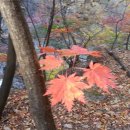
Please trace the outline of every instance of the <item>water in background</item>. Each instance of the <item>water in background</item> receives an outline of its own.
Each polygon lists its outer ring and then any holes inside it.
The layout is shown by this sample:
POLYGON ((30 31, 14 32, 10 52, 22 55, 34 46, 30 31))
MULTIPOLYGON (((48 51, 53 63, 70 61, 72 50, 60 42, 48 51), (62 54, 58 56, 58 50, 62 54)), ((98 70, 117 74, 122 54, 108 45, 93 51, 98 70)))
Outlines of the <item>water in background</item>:
MULTIPOLYGON (((12 87, 15 88, 21 89, 25 88, 25 85, 23 81, 22 76, 18 75, 15 75, 13 79, 12 87)), ((3 79, 4 73, 4 69, 6 65, 6 63, 4 62, 0 62, 0 86, 1 86, 3 79)))

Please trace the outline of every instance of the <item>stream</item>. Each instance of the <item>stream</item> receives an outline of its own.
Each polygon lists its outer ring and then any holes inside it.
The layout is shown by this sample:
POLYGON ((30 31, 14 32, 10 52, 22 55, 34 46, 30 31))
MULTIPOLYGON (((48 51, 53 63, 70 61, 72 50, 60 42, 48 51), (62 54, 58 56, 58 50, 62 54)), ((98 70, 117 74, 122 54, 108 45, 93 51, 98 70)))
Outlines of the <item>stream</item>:
MULTIPOLYGON (((12 87, 14 88, 21 89, 25 88, 25 85, 21 76, 16 74, 15 75, 13 79, 12 87)), ((0 62, 0 86, 1 86, 3 79, 4 73, 4 69, 6 65, 6 63, 4 62, 0 62)))

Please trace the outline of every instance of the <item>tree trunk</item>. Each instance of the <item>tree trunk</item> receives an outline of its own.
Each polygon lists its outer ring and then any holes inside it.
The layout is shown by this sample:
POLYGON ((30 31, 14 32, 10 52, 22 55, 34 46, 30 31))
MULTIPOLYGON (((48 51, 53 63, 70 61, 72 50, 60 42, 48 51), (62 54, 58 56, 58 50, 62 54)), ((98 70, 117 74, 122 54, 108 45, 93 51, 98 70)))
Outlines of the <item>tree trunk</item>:
POLYGON ((2 21, 1 12, 0 13, 0 38, 1 36, 1 30, 2 32, 1 25, 2 21))
POLYGON ((30 32, 25 19, 22 13, 18 0, 0 0, 0 9, 4 19, 6 22, 11 36, 18 60, 25 84, 27 88, 29 97, 31 110, 36 126, 37 130, 56 130, 53 118, 49 101, 47 97, 42 95, 44 94, 46 90, 45 87, 45 82, 42 76, 42 74, 39 68, 38 60, 34 47, 30 32))
POLYGON ((128 69, 123 63, 118 56, 113 53, 115 52, 110 51, 107 49, 105 49, 108 54, 113 57, 116 62, 120 65, 122 70, 126 71, 127 76, 130 77, 130 71, 128 69))
POLYGON ((1 116, 7 101, 7 97, 8 98, 12 83, 16 67, 16 56, 12 42, 12 41, 9 35, 8 47, 7 62, 5 73, 4 75, 2 84, 0 90, 0 118, 1 116))
POLYGON ((129 50, 129 43, 130 35, 130 31, 127 37, 126 46, 126 50, 129 50))

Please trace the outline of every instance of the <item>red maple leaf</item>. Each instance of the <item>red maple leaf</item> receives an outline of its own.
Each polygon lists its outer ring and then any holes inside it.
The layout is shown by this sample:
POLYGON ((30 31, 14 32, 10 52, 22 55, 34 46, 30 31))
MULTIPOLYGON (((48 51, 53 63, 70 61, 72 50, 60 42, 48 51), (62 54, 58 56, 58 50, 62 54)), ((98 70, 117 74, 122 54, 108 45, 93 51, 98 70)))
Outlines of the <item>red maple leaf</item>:
POLYGON ((88 51, 88 55, 90 55, 96 57, 101 57, 101 53, 98 51, 88 51))
POLYGON ((60 49, 62 50, 57 50, 57 52, 58 52, 60 56, 67 56, 65 57, 69 56, 68 57, 72 56, 76 56, 78 54, 76 52, 70 49, 60 49))
POLYGON ((111 70, 107 67, 100 64, 99 63, 93 64, 93 63, 91 60, 89 67, 91 68, 87 69, 84 69, 84 77, 88 78, 87 79, 88 84, 91 86, 95 85, 95 84, 99 87, 103 89, 103 91, 109 92, 108 90, 108 86, 109 87, 115 88, 116 86, 114 82, 113 81, 115 80, 115 76, 111 74, 111 70))
POLYGON ((69 76, 58 75, 58 78, 56 78, 50 81, 49 83, 49 87, 47 91, 44 95, 51 95, 51 102, 52 106, 53 106, 60 102, 64 103, 64 104, 66 107, 69 112, 72 108, 74 99, 76 99, 84 103, 85 103, 84 96, 83 92, 80 90, 86 89, 84 88, 88 88, 90 87, 86 84, 82 82, 81 81, 81 77, 77 76, 74 75, 76 74, 73 74, 69 76))
POLYGON ((48 55, 47 57, 46 55, 46 59, 43 59, 39 60, 39 63, 41 67, 41 70, 51 70, 61 66, 64 62, 61 58, 56 58, 56 57, 52 55, 48 55))
POLYGON ((40 47, 40 52, 43 53, 54 53, 56 51, 55 48, 48 46, 46 47, 40 47))
POLYGON ((55 51, 58 52, 60 56, 70 56, 83 55, 91 55, 97 57, 101 57, 101 53, 98 51, 89 51, 85 48, 79 47, 78 45, 74 45, 70 48, 72 49, 63 49, 55 51))
POLYGON ((79 47, 81 46, 73 45, 71 48, 71 50, 77 54, 78 55, 91 55, 97 57, 101 57, 101 53, 98 51, 89 51, 85 48, 79 47))

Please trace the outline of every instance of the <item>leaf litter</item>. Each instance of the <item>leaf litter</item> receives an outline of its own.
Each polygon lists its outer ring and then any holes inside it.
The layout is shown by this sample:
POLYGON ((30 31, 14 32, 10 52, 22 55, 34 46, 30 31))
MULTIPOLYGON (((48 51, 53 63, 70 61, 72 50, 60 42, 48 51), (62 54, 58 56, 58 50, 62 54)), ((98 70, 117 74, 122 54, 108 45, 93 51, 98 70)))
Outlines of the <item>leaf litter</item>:
MULTIPOLYGON (((102 51, 104 58, 103 64, 108 66, 113 72, 117 77, 117 79, 118 89, 116 90, 110 89, 111 93, 107 94, 101 91, 102 90, 96 87, 96 86, 83 92, 87 100, 87 104, 83 104, 77 101, 74 102, 74 106, 72 111, 70 112, 66 111, 66 109, 62 106, 64 105, 59 104, 52 108, 52 110, 57 128, 57 130, 120 130, 124 129, 126 130, 130 130, 130 79, 126 76, 126 72, 122 70, 115 60, 106 53, 104 49, 102 49, 102 51)), ((11 89, 11 93, 9 99, 2 117, 0 124, 0 130, 35 130, 35 125, 30 113, 29 104, 28 98, 26 90, 11 89)), ((123 62, 130 70, 130 51, 119 50, 115 50, 115 52, 120 58, 123 62)))

